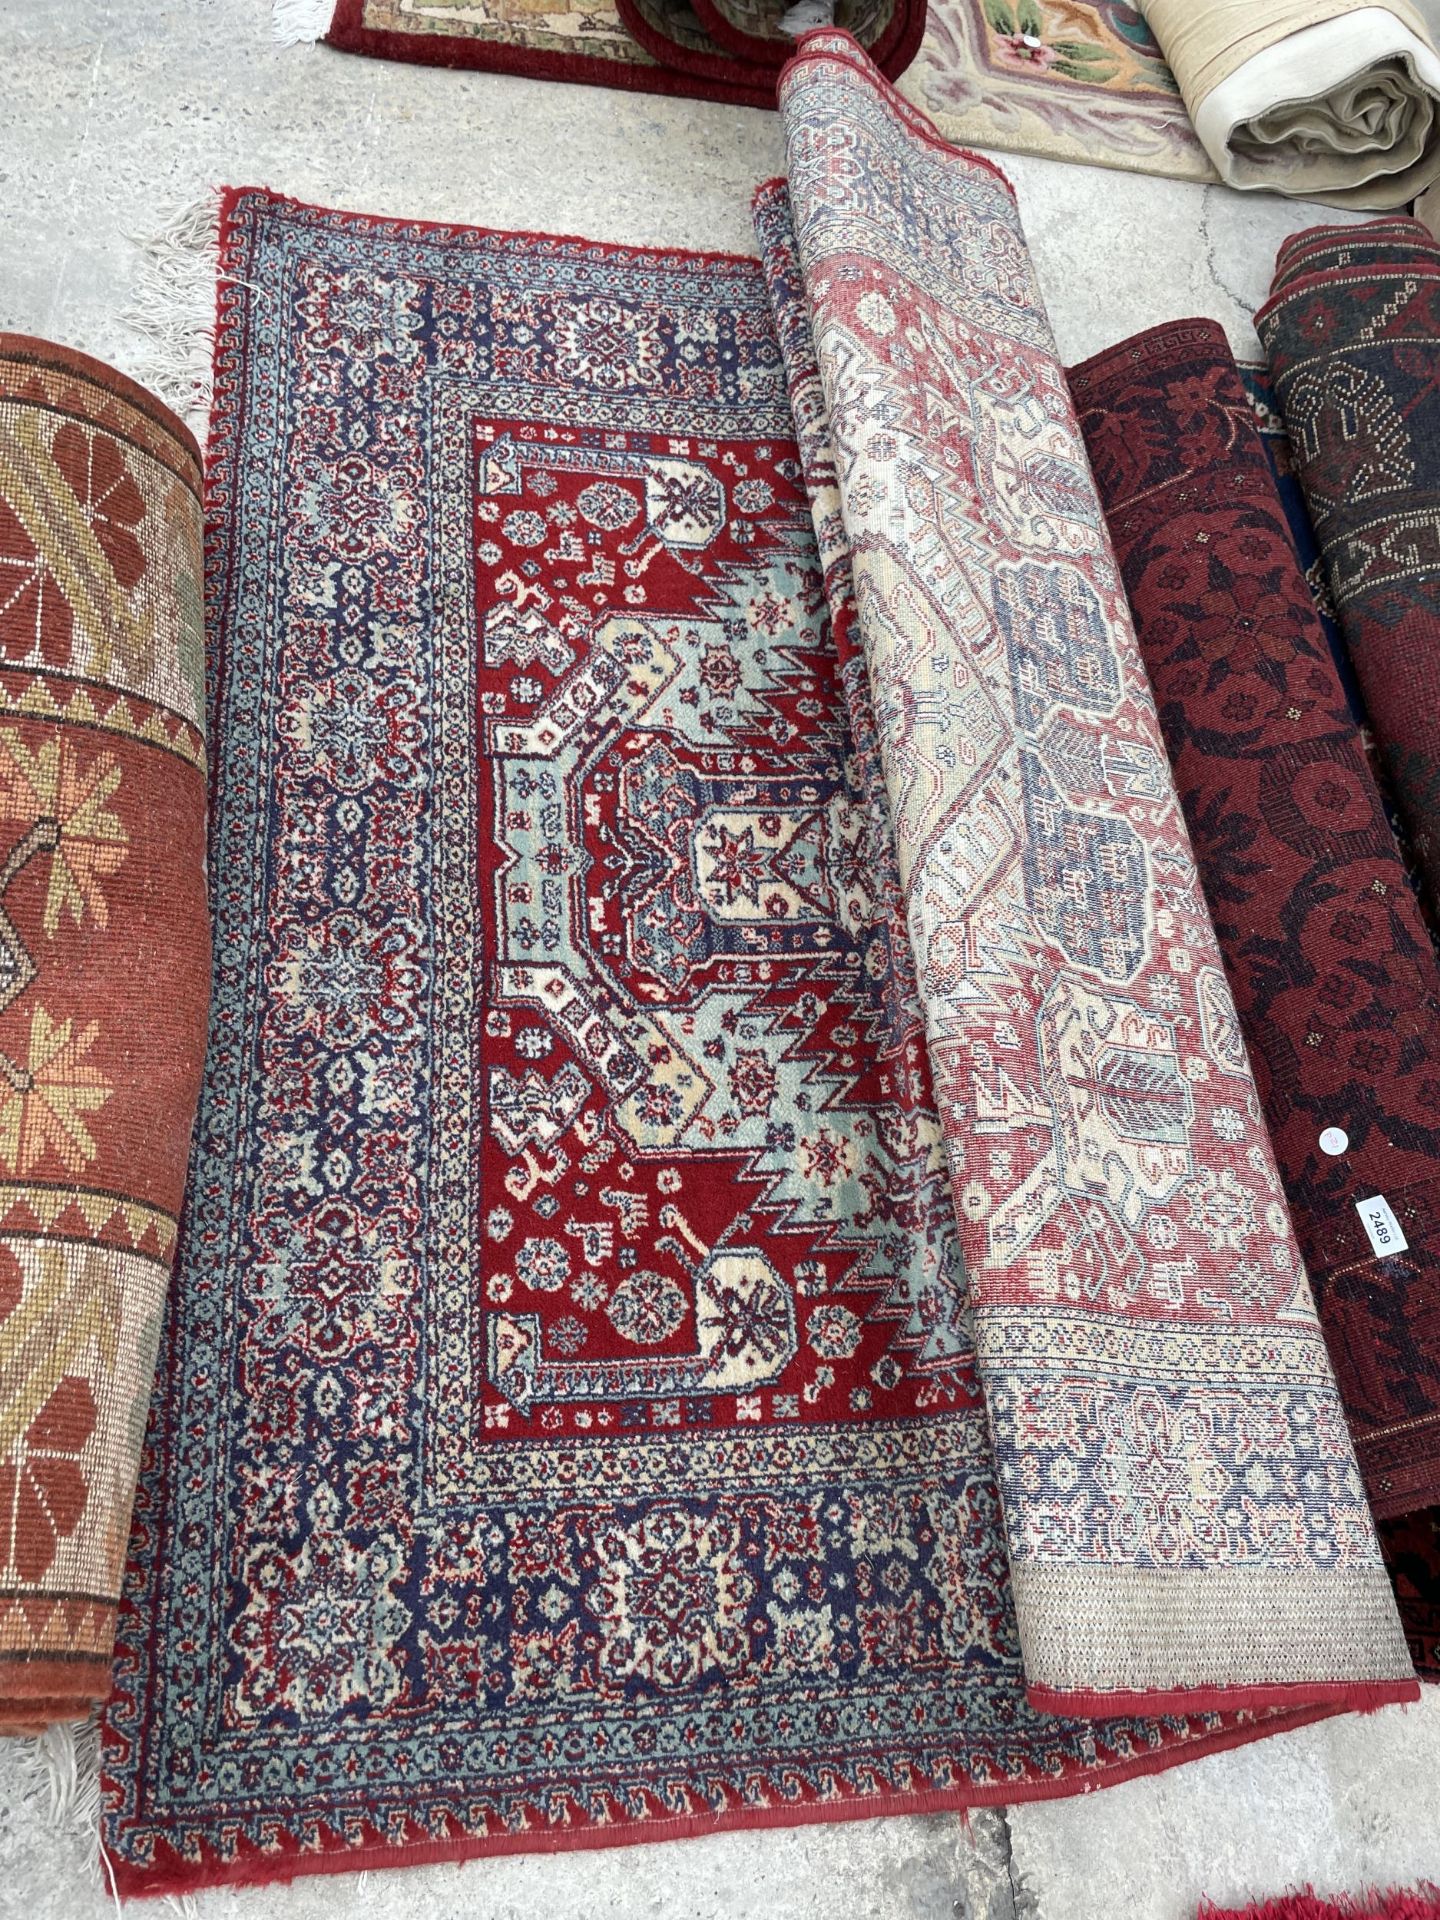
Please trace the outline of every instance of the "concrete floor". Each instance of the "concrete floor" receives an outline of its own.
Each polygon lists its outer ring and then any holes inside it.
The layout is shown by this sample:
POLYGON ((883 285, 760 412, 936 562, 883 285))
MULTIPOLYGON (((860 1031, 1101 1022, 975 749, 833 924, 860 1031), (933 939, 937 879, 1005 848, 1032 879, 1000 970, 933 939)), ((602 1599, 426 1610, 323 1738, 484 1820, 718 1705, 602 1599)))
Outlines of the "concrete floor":
MULTIPOLYGON (((395 65, 271 43, 267 0, 0 0, 0 326, 48 335, 144 376, 146 345, 128 326, 143 243, 216 183, 255 184, 363 211, 644 242, 753 250, 747 206, 752 188, 781 167, 775 117, 751 110, 395 65)), ((991 1813, 761 1832, 608 1852, 534 1856, 202 1896, 191 1909, 206 1920, 374 1920, 396 1913, 422 1920, 671 1920, 1189 1920, 1201 1895, 1236 1900, 1306 1883, 1338 1891, 1440 1876, 1440 1688, 1415 1708, 1335 1721, 1082 1799, 991 1813)), ((1074 361, 1153 321, 1201 312, 1222 321, 1240 355, 1257 354, 1248 318, 1265 293, 1276 245, 1285 234, 1329 216, 1312 206, 1001 155, 1021 195, 1023 214, 1063 356, 1074 361)), ((87 1873, 82 1839, 47 1827, 12 1746, 0 1741, 0 1914, 43 1920, 100 1920, 111 1901, 87 1873)))

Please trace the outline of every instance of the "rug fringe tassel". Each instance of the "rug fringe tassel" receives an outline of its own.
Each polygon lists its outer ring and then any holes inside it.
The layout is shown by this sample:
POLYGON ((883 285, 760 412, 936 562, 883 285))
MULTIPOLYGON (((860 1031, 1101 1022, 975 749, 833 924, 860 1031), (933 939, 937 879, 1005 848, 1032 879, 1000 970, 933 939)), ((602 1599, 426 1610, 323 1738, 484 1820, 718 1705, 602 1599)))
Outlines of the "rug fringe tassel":
MULTIPOLYGON (((54 1723, 42 1733, 19 1741, 25 1796, 37 1804, 42 1821, 52 1832, 72 1840, 79 1854, 82 1870, 88 1881, 107 1890, 119 1917, 122 1908, 113 1870, 101 1836, 100 1725, 98 1710, 85 1721, 54 1723)), ((183 1920, 198 1920, 198 1913, 187 1912, 183 1920)))
POLYGON ((41 1733, 18 1741, 26 1798, 34 1802, 47 1828, 76 1842, 88 1878, 98 1886, 109 1878, 108 1861, 104 1861, 100 1830, 100 1734, 98 1713, 87 1720, 53 1724, 41 1733))
POLYGON ((141 343, 127 359, 127 370, 174 409, 204 442, 211 404, 220 200, 214 190, 198 201, 179 208, 159 230, 148 236, 131 236, 140 251, 131 304, 120 318, 141 343))
POLYGON ((20 1744, 28 1794, 40 1803, 41 1816, 50 1829, 80 1835, 94 1834, 98 1841, 100 1808, 98 1715, 87 1720, 54 1724, 41 1733, 24 1739, 20 1744))
POLYGON ((272 17, 272 38, 282 46, 312 43, 321 39, 328 28, 335 6, 335 0, 273 0, 272 17))

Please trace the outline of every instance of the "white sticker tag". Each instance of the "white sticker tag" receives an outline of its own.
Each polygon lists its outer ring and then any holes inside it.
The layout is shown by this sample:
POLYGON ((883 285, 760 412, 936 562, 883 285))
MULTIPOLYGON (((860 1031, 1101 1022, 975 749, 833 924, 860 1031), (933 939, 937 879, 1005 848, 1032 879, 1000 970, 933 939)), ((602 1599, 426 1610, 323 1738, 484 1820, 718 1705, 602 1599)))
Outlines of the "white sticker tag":
POLYGON ((1408 1243, 1396 1215, 1385 1197, 1378 1195, 1355 1204, 1376 1257, 1384 1257, 1408 1250, 1408 1243))

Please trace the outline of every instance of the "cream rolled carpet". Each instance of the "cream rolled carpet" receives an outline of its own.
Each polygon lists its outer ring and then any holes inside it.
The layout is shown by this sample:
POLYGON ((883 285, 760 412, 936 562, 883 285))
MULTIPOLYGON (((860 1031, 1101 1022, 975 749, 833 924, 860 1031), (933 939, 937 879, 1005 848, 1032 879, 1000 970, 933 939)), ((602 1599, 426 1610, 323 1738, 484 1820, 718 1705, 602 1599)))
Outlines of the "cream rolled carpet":
POLYGON ((1440 60, 1425 20, 1410 0, 1358 7, 1339 0, 1141 0, 1142 10, 1179 86, 1197 133, 1222 179, 1233 187, 1291 194, 1352 208, 1384 209, 1406 205, 1440 175, 1440 60))

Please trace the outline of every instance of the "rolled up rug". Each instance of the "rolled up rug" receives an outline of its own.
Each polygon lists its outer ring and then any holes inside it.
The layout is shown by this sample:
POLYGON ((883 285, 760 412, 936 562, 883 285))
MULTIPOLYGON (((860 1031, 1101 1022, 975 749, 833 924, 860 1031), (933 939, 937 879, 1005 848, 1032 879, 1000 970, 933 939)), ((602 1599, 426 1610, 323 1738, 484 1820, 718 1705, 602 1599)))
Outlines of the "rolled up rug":
POLYGON ((1235 188, 1268 190, 1355 208, 1404 207, 1440 175, 1440 59, 1420 11, 1407 0, 1386 0, 1358 8, 1351 0, 1139 0, 1141 10, 1177 81, 1201 142, 1224 181, 1235 188))
MULTIPOLYGON (((1205 1706, 1251 1709, 1316 1694, 1355 1705, 1377 1704, 1411 1667, 1390 1628, 1391 1602, 1192 856, 1099 503, 1006 180, 986 161, 945 146, 843 34, 808 35, 780 85, 794 234, 853 585, 853 627, 866 664, 997 1462, 1027 1696, 1040 1708, 1093 1716, 1205 1706), (1294 1506, 1325 1486, 1339 1502, 1328 1521, 1294 1506)), ((792 366, 791 392, 814 385, 792 366)))
POLYGON ((1433 909, 1440 905, 1440 470, 1440 249, 1418 221, 1399 219, 1360 228, 1314 228, 1294 237, 1279 252, 1272 295, 1255 320, 1325 566, 1339 624, 1363 692, 1382 760, 1433 909))
POLYGON ((205 782, 202 519, 200 453, 185 427, 144 391, 97 362, 40 341, 0 334, 0 1734, 79 1716, 108 1694, 118 1595, 205 1044, 210 958, 204 875, 205 782))
MULTIPOLYGON (((1291 539, 1253 411, 1220 327, 1189 319, 1148 331, 1070 370, 1069 381, 1128 593, 1140 646, 1294 1224, 1316 1296, 1372 1507, 1381 1518, 1414 1514, 1440 1501, 1440 970, 1291 539)), ((1424 1581, 1403 1581, 1391 1569, 1417 1659, 1434 1639, 1424 1581)), ((1276 1283, 1254 1264, 1248 1284, 1263 1291, 1276 1283)))
MULTIPOLYGON (((795 7, 787 0, 693 0, 696 18, 723 54, 757 72, 757 78, 768 68, 776 75, 795 51, 796 16, 803 18, 808 0, 795 7)), ((911 62, 923 34, 926 18, 925 0, 841 0, 833 9, 839 17, 839 24, 863 46, 882 72, 898 74, 911 62)), ((821 14, 831 13, 833 0, 812 1, 813 10, 821 14)))
POLYGON ((1403 248, 1408 259, 1440 258, 1440 244, 1407 213, 1373 220, 1352 227, 1312 227, 1287 238, 1278 250, 1274 291, 1301 278, 1306 271, 1324 271, 1328 265, 1353 269, 1390 262, 1395 248, 1403 248))
POLYGON ((1379 1524, 1381 1543, 1417 1673, 1429 1680, 1440 1680, 1440 1507, 1379 1524))

